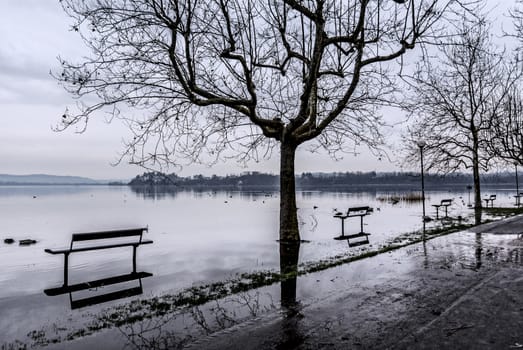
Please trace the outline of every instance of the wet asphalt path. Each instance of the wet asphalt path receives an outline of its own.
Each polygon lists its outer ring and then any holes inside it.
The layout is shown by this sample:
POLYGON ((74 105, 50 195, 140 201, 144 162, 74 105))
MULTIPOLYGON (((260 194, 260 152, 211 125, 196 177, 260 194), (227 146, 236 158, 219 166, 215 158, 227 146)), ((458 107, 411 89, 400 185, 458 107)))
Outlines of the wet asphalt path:
MULTIPOLYGON (((473 231, 457 233, 400 249, 396 251, 306 276, 303 279, 331 280, 330 288, 312 300, 302 300, 293 308, 284 309, 240 324, 198 340, 186 347, 193 349, 446 349, 523 349, 523 227, 523 216, 504 221, 475 227, 473 231), (355 282, 352 277, 359 268, 366 277, 355 282)), ((301 278, 297 282, 305 283, 301 278)))

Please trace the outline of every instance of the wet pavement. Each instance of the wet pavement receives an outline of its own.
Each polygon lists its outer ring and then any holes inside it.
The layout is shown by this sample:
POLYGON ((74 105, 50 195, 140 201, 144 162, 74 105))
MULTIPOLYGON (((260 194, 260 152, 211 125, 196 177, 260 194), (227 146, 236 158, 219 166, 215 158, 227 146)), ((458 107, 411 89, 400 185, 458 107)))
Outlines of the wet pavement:
POLYGON ((475 233, 465 232, 404 248, 400 251, 371 258, 378 261, 382 271, 377 271, 366 281, 352 283, 342 277, 347 269, 359 269, 358 265, 366 262, 357 262, 338 268, 336 284, 332 282, 334 293, 322 299, 285 309, 261 319, 248 322, 212 335, 187 347, 194 349, 371 349, 380 348, 403 349, 509 349, 523 348, 523 240, 520 234, 523 229, 523 218, 519 217, 502 222, 480 226, 474 229, 475 233), (404 264, 411 267, 405 271, 404 264), (401 254, 410 250, 412 254, 401 254), (503 234, 495 236, 493 232, 503 234))
POLYGON ((63 342, 47 348, 52 349, 90 349, 101 346, 108 349, 171 349, 176 348, 199 349, 474 349, 523 349, 523 220, 522 216, 500 222, 479 226, 470 231, 459 232, 401 248, 393 251, 296 278, 288 281, 229 297, 157 319, 149 319, 119 328, 114 328, 68 342, 63 342))

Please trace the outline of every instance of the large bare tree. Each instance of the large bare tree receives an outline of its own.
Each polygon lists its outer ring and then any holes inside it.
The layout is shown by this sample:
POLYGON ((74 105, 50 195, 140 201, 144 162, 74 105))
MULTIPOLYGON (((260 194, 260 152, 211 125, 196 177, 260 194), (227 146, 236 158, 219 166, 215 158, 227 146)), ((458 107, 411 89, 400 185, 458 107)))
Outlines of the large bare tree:
POLYGON ((411 102, 406 105, 414 117, 409 132, 409 140, 412 150, 411 156, 419 153, 414 141, 422 138, 427 143, 423 150, 429 169, 441 172, 450 172, 462 169, 472 169, 473 174, 475 208, 481 208, 480 170, 487 171, 494 158, 487 150, 492 137, 491 132, 497 116, 503 112, 505 99, 513 86, 518 75, 514 67, 505 61, 505 51, 495 47, 491 41, 491 35, 488 24, 481 18, 470 21, 463 17, 463 26, 458 28, 461 34, 453 37, 445 44, 438 48, 439 59, 422 64, 413 79, 413 88, 414 96, 411 102))
POLYGON ((401 65, 399 58, 421 40, 437 40, 439 26, 452 12, 454 6, 467 6, 458 0, 132 0, 62 0, 63 8, 76 22, 73 28, 81 34, 92 55, 79 63, 62 60, 63 72, 56 74, 67 90, 80 98, 79 109, 66 111, 59 129, 75 125, 81 129, 101 109, 128 123, 133 134, 126 144, 123 157, 139 165, 179 164, 182 158, 191 161, 218 161, 225 153, 244 161, 270 156, 274 148, 280 150, 280 241, 300 241, 295 196, 295 155, 297 147, 307 142, 335 153, 362 143, 374 148, 381 143, 380 120, 377 109, 395 89, 394 73, 401 65))

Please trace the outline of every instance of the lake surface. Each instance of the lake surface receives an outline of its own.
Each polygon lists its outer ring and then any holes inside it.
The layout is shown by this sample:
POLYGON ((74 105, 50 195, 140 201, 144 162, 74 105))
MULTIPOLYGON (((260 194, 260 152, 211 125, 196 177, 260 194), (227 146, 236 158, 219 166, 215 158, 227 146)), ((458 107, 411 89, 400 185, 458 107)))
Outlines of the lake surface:
MULTIPOLYGON (((65 318, 75 323, 86 309, 71 311, 68 295, 52 297, 44 295, 43 289, 62 285, 63 279, 63 256, 46 254, 43 249, 68 246, 72 233, 138 227, 149 227, 144 237, 155 242, 138 248, 138 270, 150 272, 154 276, 143 279, 143 295, 90 307, 88 312, 94 312, 109 304, 120 303, 136 298, 173 293, 191 286, 227 279, 239 273, 261 270, 279 270, 278 228, 279 202, 278 193, 267 191, 203 191, 157 192, 136 191, 124 186, 0 186, 0 210, 1 214, 0 243, 0 343, 23 338, 29 330, 38 329, 42 323, 65 318), (5 238, 22 239, 35 239, 38 243, 28 246, 3 243, 5 238)), ((419 201, 389 200, 407 194, 401 191, 369 190, 363 191, 302 191, 297 194, 301 235, 304 240, 311 241, 300 246, 299 263, 313 262, 349 252, 363 251, 381 246, 404 233, 422 229, 422 207, 419 201), (337 241, 332 238, 340 234, 340 220, 332 217, 334 213, 355 206, 372 206, 375 212, 364 218, 364 231, 370 233, 368 245, 349 248, 346 241, 337 241)), ((127 273, 132 270, 132 247, 71 254, 69 280, 70 284, 127 273)), ((466 189, 427 191, 426 214, 435 217, 435 210, 431 205, 445 198, 455 199, 449 209, 449 216, 469 218, 474 214, 468 207, 468 193, 466 189)), ((514 188, 483 189, 484 196, 496 194, 495 206, 514 206, 514 188)), ((346 220, 346 234, 359 232, 359 217, 346 220)), ((432 221, 429 226, 441 225, 441 221, 432 221)))

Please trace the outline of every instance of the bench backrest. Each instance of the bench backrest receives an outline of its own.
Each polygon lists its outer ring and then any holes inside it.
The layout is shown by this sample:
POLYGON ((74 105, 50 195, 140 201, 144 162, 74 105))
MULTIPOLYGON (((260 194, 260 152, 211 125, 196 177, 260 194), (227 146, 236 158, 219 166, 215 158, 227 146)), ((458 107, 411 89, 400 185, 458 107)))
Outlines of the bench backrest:
POLYGON ((452 199, 443 199, 442 201, 441 199, 441 204, 439 204, 443 206, 447 205, 451 205, 452 203, 452 199))
POLYGON ((134 236, 139 237, 138 243, 142 241, 143 232, 148 230, 148 228, 137 228, 133 229, 115 230, 109 231, 105 231, 82 233, 73 233, 71 240, 71 250, 74 242, 86 241, 107 239, 111 239, 125 237, 130 237, 134 236))
POLYGON ((347 216, 358 215, 367 215, 370 211, 370 207, 368 206, 364 206, 360 207, 353 207, 349 208, 348 207, 347 216))

